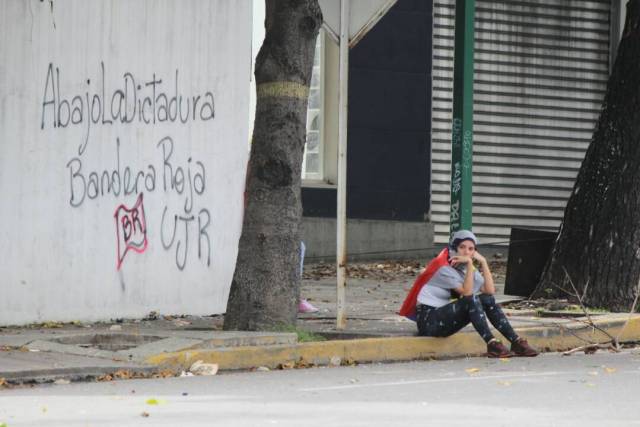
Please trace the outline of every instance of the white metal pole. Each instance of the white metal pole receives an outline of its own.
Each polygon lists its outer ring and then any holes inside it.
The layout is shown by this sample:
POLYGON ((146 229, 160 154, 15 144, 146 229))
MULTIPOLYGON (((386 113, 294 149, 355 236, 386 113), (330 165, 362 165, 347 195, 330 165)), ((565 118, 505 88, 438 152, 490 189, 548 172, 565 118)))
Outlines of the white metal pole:
POLYGON ((339 58, 339 109, 338 162, 337 217, 337 304, 336 329, 342 329, 346 328, 346 297, 345 299, 347 254, 346 245, 346 206, 347 130, 348 95, 348 61, 349 39, 349 21, 350 15, 349 4, 350 0, 341 0, 339 58))

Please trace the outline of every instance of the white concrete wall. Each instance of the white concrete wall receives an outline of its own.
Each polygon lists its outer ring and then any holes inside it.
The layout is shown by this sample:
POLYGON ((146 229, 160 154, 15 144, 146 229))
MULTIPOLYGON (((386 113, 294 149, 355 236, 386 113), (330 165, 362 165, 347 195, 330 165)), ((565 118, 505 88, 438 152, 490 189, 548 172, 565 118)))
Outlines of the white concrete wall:
POLYGON ((234 268, 241 225, 248 134, 249 84, 251 64, 251 0, 54 0, 10 0, 0 2, 0 221, 0 325, 52 320, 90 320, 142 316, 152 310, 164 313, 210 314, 224 312, 234 268), (127 211, 142 197, 136 211, 127 211))

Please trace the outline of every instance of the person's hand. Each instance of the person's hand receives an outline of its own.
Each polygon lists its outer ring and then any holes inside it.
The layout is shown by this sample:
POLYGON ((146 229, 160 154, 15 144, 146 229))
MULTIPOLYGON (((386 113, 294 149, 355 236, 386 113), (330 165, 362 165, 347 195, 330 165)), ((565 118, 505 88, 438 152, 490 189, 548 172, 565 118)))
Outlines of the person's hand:
POLYGON ((473 259, 477 260, 480 264, 484 266, 487 262, 486 258, 477 251, 475 251, 472 256, 473 258, 473 259))
POLYGON ((472 258, 467 256, 453 256, 450 261, 451 265, 455 267, 459 265, 467 264, 468 265, 472 265, 472 258))

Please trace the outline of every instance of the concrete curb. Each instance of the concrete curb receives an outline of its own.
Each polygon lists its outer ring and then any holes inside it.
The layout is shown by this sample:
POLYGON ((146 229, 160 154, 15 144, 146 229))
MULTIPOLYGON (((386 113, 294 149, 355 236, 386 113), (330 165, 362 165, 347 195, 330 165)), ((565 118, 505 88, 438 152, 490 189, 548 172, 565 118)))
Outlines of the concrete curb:
MULTIPOLYGON (((487 349, 481 338, 474 332, 461 332, 447 338, 415 337, 402 337, 372 338, 313 342, 290 345, 251 346, 213 350, 187 350, 170 353, 160 353, 147 358, 144 363, 171 369, 187 369, 197 360, 218 364, 221 370, 251 369, 262 366, 273 368, 280 366, 298 366, 376 362, 407 361, 425 359, 441 359, 468 356, 482 356, 487 349)), ((517 329, 518 333, 527 339, 531 345, 543 351, 561 351, 577 347, 589 342, 605 343, 610 339, 602 332, 590 326, 581 324, 559 325, 552 324, 548 326, 521 328, 517 329)), ((628 322, 620 339, 621 342, 640 341, 640 316, 635 315, 628 322)), ((597 320, 593 323, 613 336, 618 334, 627 319, 623 318, 597 320)))
POLYGON ((155 366, 150 367, 136 366, 113 366, 91 367, 75 367, 44 369, 23 370, 25 371, 0 373, 0 377, 8 382, 17 384, 32 383, 48 383, 53 382, 59 379, 63 379, 75 382, 99 377, 103 375, 110 374, 120 371, 127 372, 132 375, 137 374, 145 376, 149 376, 158 372, 159 368, 155 366))

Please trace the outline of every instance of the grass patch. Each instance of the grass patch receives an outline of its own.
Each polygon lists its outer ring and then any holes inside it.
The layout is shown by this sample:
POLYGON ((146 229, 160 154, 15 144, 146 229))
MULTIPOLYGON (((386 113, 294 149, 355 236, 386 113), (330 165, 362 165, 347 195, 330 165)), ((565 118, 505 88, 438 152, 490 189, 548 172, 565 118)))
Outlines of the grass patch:
MULTIPOLYGON (((590 314, 598 314, 609 313, 610 311, 604 308, 592 307, 588 307, 586 311, 590 314)), ((576 312, 584 312, 584 311, 581 306, 577 305, 571 305, 566 308, 567 311, 576 312)))

